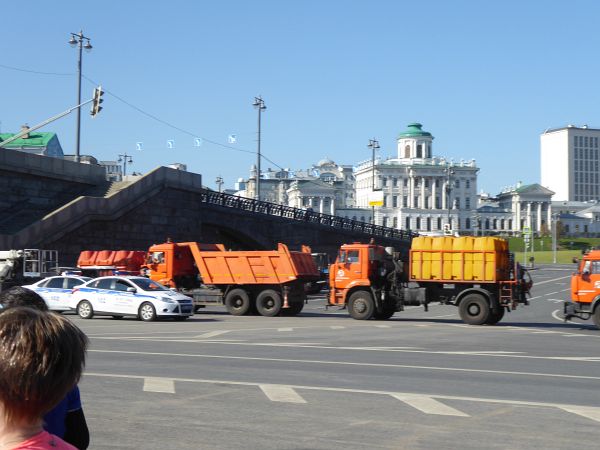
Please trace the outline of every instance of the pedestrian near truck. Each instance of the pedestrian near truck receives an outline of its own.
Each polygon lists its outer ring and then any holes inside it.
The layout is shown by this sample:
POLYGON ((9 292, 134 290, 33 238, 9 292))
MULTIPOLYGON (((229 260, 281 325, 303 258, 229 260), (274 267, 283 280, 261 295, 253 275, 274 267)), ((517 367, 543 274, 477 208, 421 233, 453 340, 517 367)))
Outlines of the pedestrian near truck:
MULTIPOLYGON (((79 388, 76 384, 59 403, 44 415, 43 426, 46 431, 61 438, 75 447, 80 450, 84 450, 88 448, 89 444, 89 431, 81 403, 79 388)), ((49 314, 48 308, 43 298, 36 293, 28 289, 20 287, 14 287, 6 291, 0 293, 0 312, 15 307, 30 307, 49 314)))

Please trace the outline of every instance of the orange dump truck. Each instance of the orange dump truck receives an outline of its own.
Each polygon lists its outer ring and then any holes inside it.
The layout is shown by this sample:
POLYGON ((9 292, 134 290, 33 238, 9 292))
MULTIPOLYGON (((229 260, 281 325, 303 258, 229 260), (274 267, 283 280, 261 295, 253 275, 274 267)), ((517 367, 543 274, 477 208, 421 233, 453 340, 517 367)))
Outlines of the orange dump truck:
POLYGON ((516 309, 518 303, 527 304, 527 297, 532 284, 528 273, 509 255, 507 242, 503 239, 492 237, 431 237, 422 236, 413 238, 408 261, 403 261, 393 248, 386 248, 373 244, 346 244, 341 247, 336 262, 329 267, 330 284, 329 305, 347 305, 349 313, 354 319, 387 319, 406 306, 423 305, 426 310, 429 303, 438 302, 457 306, 462 320, 466 323, 476 325, 498 323, 502 318, 506 310, 516 309))
POLYGON ((571 280, 571 301, 564 304, 564 310, 565 320, 575 317, 585 320, 592 318, 596 326, 600 329, 600 250, 593 250, 583 256, 579 263, 577 272, 572 275, 571 280))
POLYGON ((204 244, 193 242, 178 243, 169 242, 150 246, 144 268, 150 278, 163 284, 177 289, 193 298, 196 307, 223 303, 232 315, 243 315, 255 310, 263 316, 275 316, 279 314, 296 315, 302 310, 305 298, 304 283, 319 280, 320 274, 309 252, 290 251, 286 245, 279 243, 277 250, 262 251, 227 251, 222 244, 204 244))

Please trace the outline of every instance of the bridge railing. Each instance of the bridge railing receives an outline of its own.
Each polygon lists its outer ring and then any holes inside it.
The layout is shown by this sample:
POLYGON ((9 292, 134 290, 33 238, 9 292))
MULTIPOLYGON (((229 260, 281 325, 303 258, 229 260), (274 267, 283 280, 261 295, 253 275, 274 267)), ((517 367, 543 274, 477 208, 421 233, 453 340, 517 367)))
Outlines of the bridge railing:
POLYGON ((362 232, 368 235, 399 239, 409 241, 418 234, 412 232, 363 222, 332 215, 292 207, 218 192, 205 189, 201 191, 201 200, 204 203, 281 217, 304 222, 313 223, 356 232, 362 232))

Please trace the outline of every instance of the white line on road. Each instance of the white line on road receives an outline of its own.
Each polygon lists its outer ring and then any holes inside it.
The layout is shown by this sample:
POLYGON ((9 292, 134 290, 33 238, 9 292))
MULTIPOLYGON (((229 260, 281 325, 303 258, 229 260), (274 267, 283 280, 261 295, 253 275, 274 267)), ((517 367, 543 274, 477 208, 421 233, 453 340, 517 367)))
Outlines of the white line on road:
POLYGON ((277 331, 282 332, 290 332, 294 330, 293 328, 278 328, 277 331))
MULTIPOLYGON (((342 388, 300 385, 277 385, 271 384, 268 386, 279 386, 288 388, 294 390, 305 390, 350 393, 368 394, 379 395, 407 397, 414 397, 418 395, 440 400, 452 400, 520 406, 551 408, 556 408, 588 418, 588 419, 600 422, 600 408, 590 406, 540 402, 502 399, 454 396, 435 394, 421 394, 384 391, 342 388)), ((220 384, 242 386, 253 386, 260 387, 263 383, 224 380, 205 379, 172 378, 173 381, 184 382, 208 384, 220 384)), ((87 372, 84 376, 91 377, 133 379, 145 379, 145 376, 107 373, 87 372)))
POLYGON ((144 382, 143 390, 147 392, 151 392, 168 393, 175 394, 174 380, 169 378, 157 378, 145 377, 144 382))
POLYGON ((571 278, 571 275, 567 275, 569 276, 565 276, 551 279, 539 282, 535 282, 534 285, 534 286, 538 286, 538 285, 556 281, 559 280, 570 278, 571 278))
MULTIPOLYGON (((477 373, 533 377, 548 378, 592 380, 596 381, 600 380, 600 376, 592 376, 561 374, 512 371, 452 367, 396 364, 386 363, 363 363, 343 361, 319 360, 280 358, 251 357, 243 356, 196 354, 150 352, 142 352, 111 350, 102 350, 92 349, 87 352, 133 355, 174 357, 215 359, 288 363, 349 366, 393 368, 400 369, 430 370, 454 372, 477 373)), ((495 355, 478 355, 478 356, 511 357, 527 357, 523 355, 495 355)), ((561 359, 557 357, 536 357, 540 359, 561 359)), ((586 362, 596 362, 587 360, 586 362)))
POLYGON ((430 397, 421 395, 392 394, 393 397, 427 414, 444 415, 449 416, 470 417, 469 415, 446 405, 430 397))
POLYGON ((375 325, 376 328, 389 328, 392 326, 388 325, 375 325))
POLYGON ((208 338, 225 334, 230 332, 230 330, 217 330, 213 331, 194 336, 194 338, 208 338))
POLYGON ((333 330, 340 329, 344 329, 347 327, 343 326, 330 326, 329 328, 333 330))
POLYGON ((546 296, 553 295, 559 293, 559 291, 555 291, 557 292, 552 292, 544 294, 546 296))
POLYGON ((263 392, 270 400, 275 402, 296 403, 307 403, 295 390, 288 386, 268 384, 260 384, 259 387, 263 392))

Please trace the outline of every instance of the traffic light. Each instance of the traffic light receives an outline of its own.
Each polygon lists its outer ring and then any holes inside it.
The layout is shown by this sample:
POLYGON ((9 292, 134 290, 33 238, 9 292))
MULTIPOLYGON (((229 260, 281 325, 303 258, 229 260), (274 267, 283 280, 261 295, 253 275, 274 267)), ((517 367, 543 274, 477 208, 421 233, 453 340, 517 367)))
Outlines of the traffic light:
POLYGON ((94 117, 103 109, 100 105, 103 101, 102 97, 104 93, 100 85, 98 87, 94 89, 92 106, 91 109, 90 113, 92 117, 94 117))

